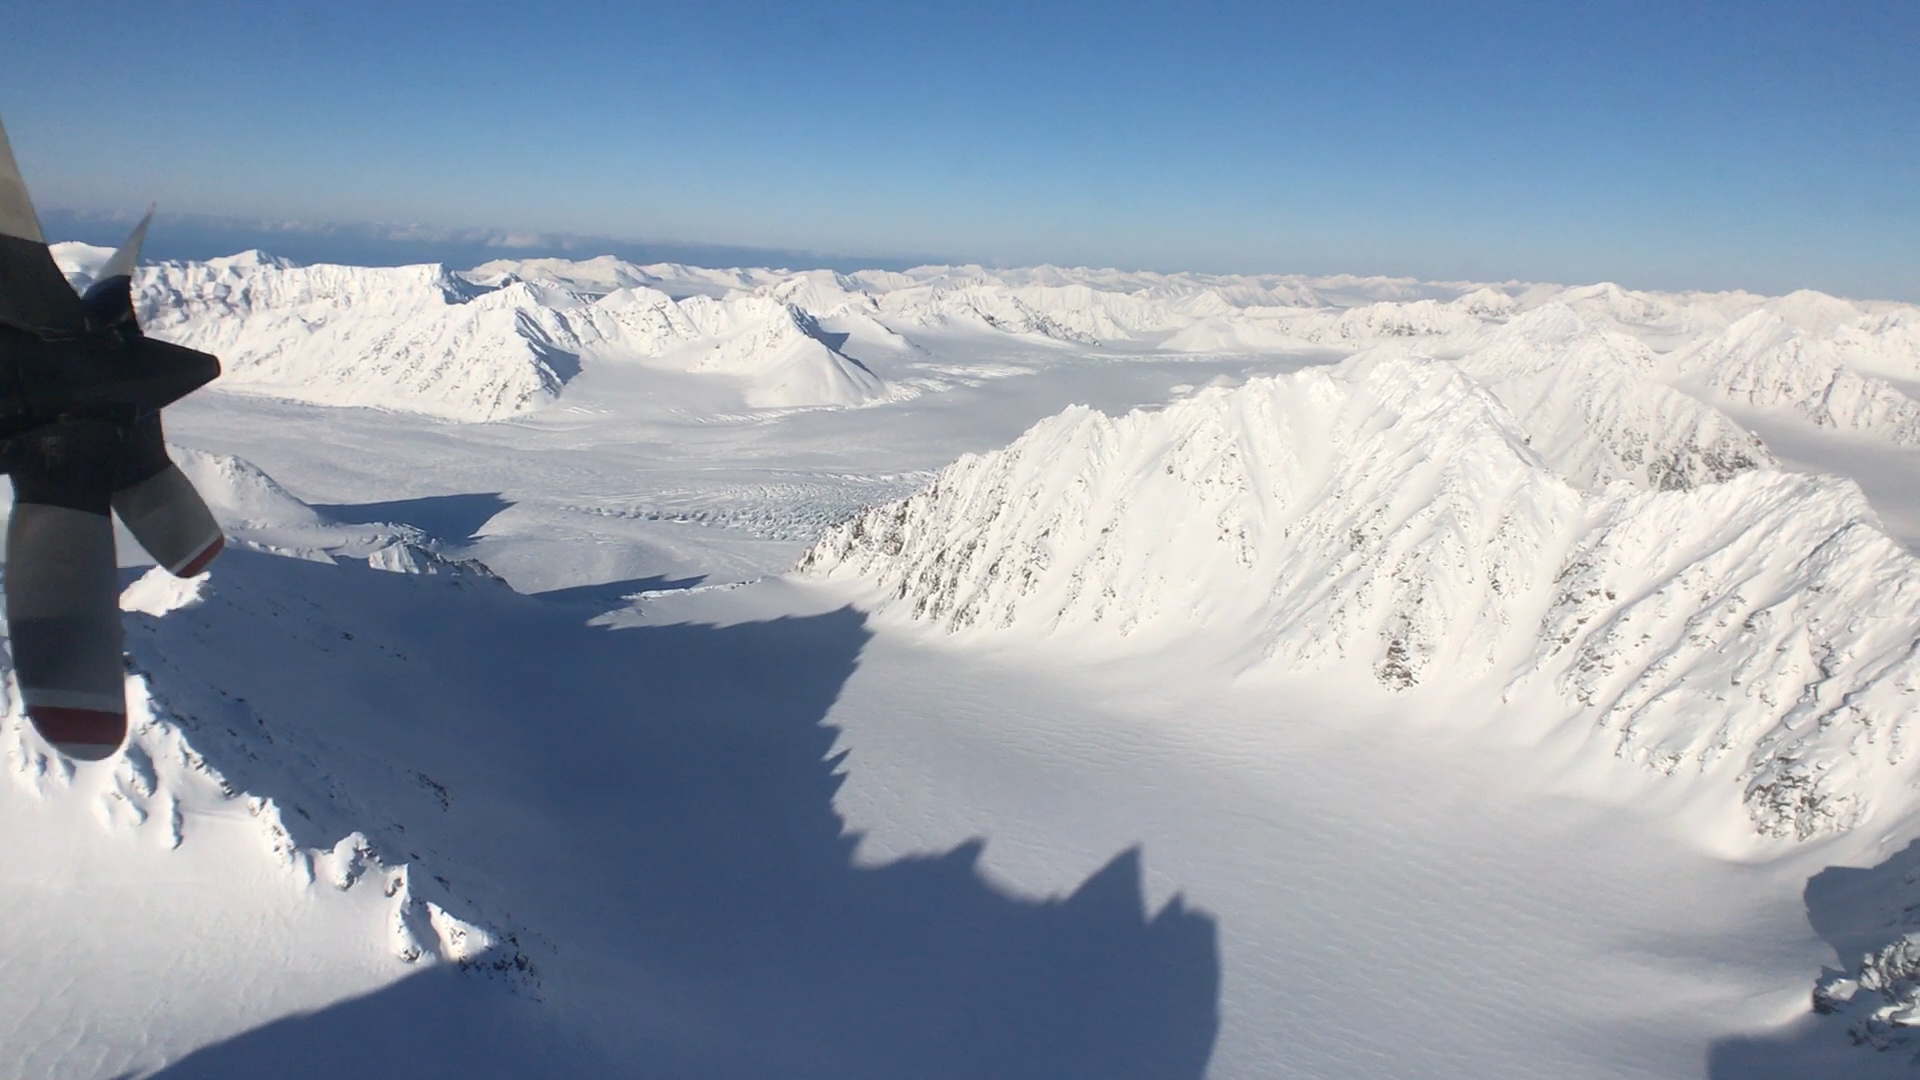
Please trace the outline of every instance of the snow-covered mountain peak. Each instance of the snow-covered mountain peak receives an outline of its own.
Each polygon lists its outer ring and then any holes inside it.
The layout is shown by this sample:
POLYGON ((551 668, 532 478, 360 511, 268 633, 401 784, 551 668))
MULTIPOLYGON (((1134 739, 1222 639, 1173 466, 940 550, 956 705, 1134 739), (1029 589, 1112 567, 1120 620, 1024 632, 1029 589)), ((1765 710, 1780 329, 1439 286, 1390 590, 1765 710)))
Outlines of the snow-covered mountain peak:
POLYGON ((483 263, 468 273, 478 280, 503 276, 558 285, 583 293, 602 294, 625 288, 645 287, 657 285, 663 279, 644 268, 608 254, 584 260, 573 260, 561 258, 505 259, 483 263))
MULTIPOLYGON (((1917 568, 1853 482, 1786 472, 1742 423, 1758 425, 1796 467, 1851 466, 1903 536, 1913 509, 1874 482, 1912 471, 1905 450, 1823 435, 1795 401, 1848 417, 1846 373, 1912 379, 1914 309, 1871 303, 1845 319, 1822 299, 1351 278, 969 267, 852 273, 644 265, 606 257, 364 271, 244 260, 142 269, 139 293, 198 312, 163 331, 217 343, 235 389, 476 420, 556 406, 508 424, 470 425, 200 393, 168 414, 172 437, 269 463, 286 488, 238 457, 174 449, 228 534, 231 552, 206 578, 124 577, 136 739, 110 766, 63 767, 13 709, 0 709, 8 863, 27 875, 5 899, 22 1046, 85 1073, 271 1074, 226 1062, 324 1062, 342 1044, 391 1066, 599 1075, 662 1060, 719 1075, 779 1075, 781 1054, 847 1075, 900 1075, 925 1062, 909 1013, 943 1033, 1006 1024, 1026 1065, 1034 1001, 1094 963, 1158 1009, 1167 970, 1191 972, 1191 1068, 1142 1075, 1365 1073, 1387 1051, 1513 1075, 1605 1073, 1609 1046, 1667 1046, 1628 1065, 1650 1076, 1698 1073, 1702 1009, 1749 1029, 1803 1003, 1797 867, 1842 861, 1914 823, 1917 568), (493 1059, 472 1036, 497 1026, 506 1046, 552 1020, 598 1061, 493 1059), (902 1051, 883 1060, 805 1052, 863 1043, 834 1018, 879 1018, 902 1051), (1814 370, 1764 408, 1718 375, 1814 370), (1363 972, 1396 969, 1410 949, 1425 956, 1389 1011, 1363 972), (1076 884, 1120 846, 1137 844, 1117 890, 1076 884), (1681 953, 1717 965, 1712 998, 1670 964, 1681 953), (474 992, 537 959, 527 997, 474 992), (1545 1060, 1537 1032, 1566 1016, 1581 1036, 1545 1060), (532 373, 537 391, 520 403, 473 392, 532 373), (1287 867, 1340 866, 1276 902, 1287 867), (290 960, 303 979, 251 978, 262 955, 290 960), (1355 986, 1297 977, 1303 963, 1362 974, 1355 986), (1343 1058, 1351 1016, 1388 1026, 1343 1058), (1087 939, 1076 911, 1127 932, 1087 939), (497 564, 527 596, 496 582, 466 554, 497 564), (1675 885, 1666 860, 1713 869, 1675 885), (73 911, 118 920, 72 935, 73 911), (1169 901, 1177 889, 1226 936, 1169 901), (1447 1002, 1467 977, 1471 1018, 1447 1002)), ((1066 1001, 1065 1041, 1112 1010, 1066 1001)))
POLYGON ((1803 289, 1765 302, 1765 308, 1798 327, 1817 334, 1826 335, 1843 325, 1858 319, 1864 310, 1853 302, 1813 290, 1803 289))
POLYGON ((329 264, 298 265, 256 251, 228 258, 198 262, 158 264, 145 276, 143 298, 148 308, 142 323, 162 326, 186 320, 188 312, 208 310, 242 317, 266 309, 306 308, 316 312, 350 312, 357 315, 411 314, 419 309, 462 304, 487 291, 456 275, 442 264, 418 264, 390 267, 363 267, 329 264))
POLYGON ((1849 324, 1834 328, 1832 338, 1839 353, 1848 364, 1862 371, 1900 379, 1920 379, 1920 308, 1901 307, 1862 316, 1849 324))
MULTIPOLYGON (((1078 407, 1043 421, 1002 452, 962 458, 925 491, 900 504, 869 511, 823 539, 801 563, 809 572, 872 574, 915 614, 961 631, 982 626, 1052 632, 1066 626, 1105 627, 1125 637, 1142 628, 1194 630, 1266 620, 1272 584, 1302 545, 1336 544, 1355 552, 1413 520, 1422 534, 1474 528, 1483 508, 1459 502, 1467 491, 1497 492, 1502 501, 1523 488, 1550 502, 1573 498, 1534 453, 1508 410, 1450 363, 1405 358, 1384 360, 1339 372, 1320 369, 1204 390, 1163 410, 1113 417, 1078 407)), ((1365 577, 1356 563, 1341 578, 1355 584, 1365 577)))
POLYGON ((229 530, 262 528, 315 527, 322 525, 324 520, 313 508, 288 492, 271 477, 250 462, 233 455, 217 454, 189 447, 173 446, 170 453, 181 470, 192 482, 222 525, 229 530))
POLYGON ((496 576, 481 562, 448 550, 464 538, 434 536, 411 524, 375 521, 338 522, 290 493, 265 472, 244 458, 176 445, 170 447, 172 457, 201 494, 227 537, 240 547, 325 564, 342 558, 367 561, 373 568, 399 573, 478 578, 493 582, 496 576))
POLYGON ((1601 282, 1592 285, 1570 288, 1561 293, 1559 302, 1588 313, 1629 325, 1665 328, 1677 317, 1679 304, 1646 292, 1626 289, 1613 282, 1601 282))
POLYGON ((1685 488, 1722 481, 1745 469, 1775 464, 1759 438, 1712 407, 1655 379, 1662 363, 1644 343, 1614 328, 1612 320, 1583 315, 1571 305, 1551 301, 1501 324, 1455 334, 1439 342, 1399 341, 1362 351, 1348 363, 1367 364, 1378 358, 1443 351, 1457 357, 1462 369, 1511 408, 1531 444, 1559 475, 1583 488, 1597 489, 1621 480, 1643 489, 1685 488))
POLYGON ((239 252, 232 255, 209 258, 198 263, 185 263, 180 265, 203 265, 218 270, 237 271, 242 272, 252 270, 284 270, 298 268, 305 264, 255 248, 239 252))
POLYGON ((1520 310, 1520 303, 1514 296, 1496 289, 1482 286, 1464 294, 1451 303, 1467 313, 1485 318, 1503 318, 1512 316, 1520 310))
POLYGON ((520 283, 496 290, 477 285, 437 264, 374 268, 321 264, 300 266, 246 256, 200 263, 165 263, 143 270, 136 280, 136 303, 147 333, 222 356, 225 372, 217 386, 333 404, 412 409, 453 419, 490 420, 526 411, 553 397, 575 366, 562 323, 520 283))
POLYGON ((114 248, 94 245, 73 241, 53 243, 49 246, 55 260, 77 290, 85 291, 115 252, 114 248))
POLYGON ((768 294, 806 312, 819 316, 831 315, 849 307, 864 311, 877 311, 877 304, 861 282, 849 276, 829 270, 814 270, 796 274, 767 288, 768 294))
POLYGON ((1515 316, 1505 323, 1498 347, 1490 340, 1487 352, 1497 349, 1513 356, 1515 373, 1532 373, 1561 362, 1555 351, 1573 349, 1591 350, 1635 370, 1650 371, 1654 366, 1651 350, 1637 339, 1611 328, 1606 321, 1583 317, 1574 305, 1555 300, 1515 316), (1538 355, 1523 360, 1519 355, 1528 345, 1540 351, 1538 355))
POLYGON ((1791 323, 1775 311, 1762 309, 1741 316, 1719 333, 1701 339, 1675 353, 1674 363, 1681 376, 1713 394, 1749 407, 1792 412, 1820 427, 1870 434, 1903 445, 1920 445, 1920 404, 1882 378, 1862 372, 1898 366, 1903 324, 1888 316, 1861 320, 1886 336, 1880 337, 1856 323, 1836 329, 1836 338, 1791 323))
MULTIPOLYGON (((737 387, 746 406, 778 408, 859 405, 889 394, 886 382, 846 350, 869 347, 897 351, 905 344, 873 318, 875 306, 854 280, 837 274, 778 276, 766 271, 711 271, 666 264, 643 268, 616 259, 496 261, 464 274, 435 263, 383 268, 296 264, 255 251, 226 258, 146 267, 138 274, 136 302, 149 333, 222 356, 226 371, 218 387, 321 403, 410 410, 455 420, 488 421, 524 413, 554 400, 588 355, 598 362, 630 361, 719 375, 737 387)), ((63 245, 58 253, 75 284, 84 288, 98 251, 82 245, 63 245)))
MULTIPOLYGON (((617 258, 497 260, 460 274, 438 265, 384 268, 300 266, 251 252, 203 263, 167 264, 142 271, 139 302, 154 332, 224 356, 226 388, 325 403, 407 409, 455 420, 493 420, 537 410, 556 400, 583 365, 624 364, 708 377, 737 408, 848 407, 909 395, 951 378, 942 365, 914 372, 928 357, 922 342, 997 339, 1019 352, 1036 346, 1112 356, 1418 354, 1461 359, 1470 375, 1504 400, 1557 471, 1583 487, 1625 480, 1650 489, 1713 482, 1772 457, 1709 402, 1795 411, 1814 424, 1909 443, 1920 438, 1920 409, 1887 380, 1920 379, 1920 320, 1911 307, 1862 305, 1807 291, 1771 300, 1740 294, 1660 294, 1605 283, 1583 286, 1414 282, 1410 279, 1137 272, 1081 267, 922 266, 905 271, 707 269, 667 263, 640 266, 617 258)), ((98 253, 74 246, 65 256, 77 285, 98 253)))
POLYGON ((1794 341, 1811 337, 1806 327, 1771 310, 1762 309, 1750 312, 1732 321, 1720 336, 1729 348, 1743 350, 1758 350, 1779 347, 1794 341))
POLYGON ((1201 392, 1164 410, 1113 417, 1073 408, 1037 425, 1003 451, 959 460, 916 496, 864 512, 826 535, 798 564, 802 573, 867 580, 880 607, 966 635, 1009 633, 1121 650, 1200 638, 1249 669, 1282 673, 1353 665, 1390 690, 1486 683, 1566 711, 1568 724, 1590 726, 1609 751, 1662 770, 1714 770, 1745 785, 1747 810, 1762 832, 1806 835, 1858 821, 1877 791, 1914 771, 1896 732, 1920 716, 1901 689, 1920 680, 1920 565, 1885 533, 1854 483, 1746 467, 1714 482, 1646 492, 1624 484, 1584 492, 1563 481, 1520 417, 1456 362, 1377 356, 1354 364, 1201 392))

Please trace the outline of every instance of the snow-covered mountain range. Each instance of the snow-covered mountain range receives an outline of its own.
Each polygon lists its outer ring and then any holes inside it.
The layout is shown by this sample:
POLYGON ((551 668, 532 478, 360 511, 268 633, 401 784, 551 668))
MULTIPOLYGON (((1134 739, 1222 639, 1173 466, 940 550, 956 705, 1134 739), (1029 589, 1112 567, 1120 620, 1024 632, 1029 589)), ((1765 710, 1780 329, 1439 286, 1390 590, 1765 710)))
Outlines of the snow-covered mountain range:
MULTIPOLYGON (((3 843, 13 962, 24 970, 81 969, 79 998, 42 1008, 18 990, 8 1039, 31 1047, 0 1076, 68 1073, 75 1031, 103 1047, 77 1073, 112 1074, 281 1060, 274 1021, 372 993, 366 1014, 426 1016, 410 1068, 445 1060, 642 1075, 768 1075, 778 1061, 814 1061, 817 1075, 909 1075, 958 1030, 987 1075, 1054 1075, 1097 1042, 1105 1075, 1198 1076, 1218 1033, 1217 1077, 1364 1072, 1342 1035, 1295 1059, 1281 1018, 1376 1007, 1327 974, 1294 999, 1298 960, 1272 942, 1273 876, 1251 877, 1263 850, 1378 815, 1392 828, 1308 853, 1329 882, 1377 841, 1391 876, 1443 770, 1408 765, 1398 811, 1339 739, 1358 801, 1273 813, 1271 773, 1316 726, 1287 727, 1275 685, 1387 719, 1393 742, 1426 726, 1454 741, 1422 744, 1481 785, 1570 772, 1686 810, 1659 826, 1699 846, 1781 866, 1797 913, 1801 852, 1863 850, 1920 822, 1914 725, 1920 705, 1920 564, 1886 523, 1886 490, 1804 467, 1806 445, 1920 473, 1920 309, 1817 295, 1660 294, 1597 286, 953 267, 849 274, 538 259, 469 268, 300 266, 256 252, 141 268, 136 296, 150 332, 221 354, 227 374, 168 413, 176 453, 234 543, 210 577, 179 583, 126 562, 133 742, 109 767, 75 768, 36 743, 12 694, 1 723, 3 843), (1129 735, 1121 704, 1081 723, 1045 688, 994 727, 1024 674, 952 675, 1010 653, 1054 674, 1130 672, 1171 702, 1129 735), (123 979, 91 943, 61 942, 60 858, 111 908, 150 909, 157 930, 100 937, 137 960, 123 979), (1166 822, 1195 858, 1142 865, 1112 853, 1166 822), (1072 942, 1095 943, 1128 979, 1048 982, 1089 962, 1072 942), (221 981, 269 953, 307 978, 221 981), (1473 732, 1484 726, 1531 748, 1513 770, 1473 732), (1020 1025, 1035 1008, 1055 1019, 1106 1016, 1097 1031, 1020 1025), (1046 829, 1071 831, 1095 859, 1066 858, 1046 829), (1004 982, 976 979, 982 939, 1004 982), (871 1016, 887 1036, 822 1021, 871 1016), (193 875, 238 883, 203 897, 193 875), (183 955, 166 934, 211 942, 183 955)), ((1915 943, 1882 926, 1831 939, 1846 972, 1822 976, 1818 998, 1876 1045, 1900 1045, 1915 999, 1915 943)), ((1552 913, 1573 902, 1514 870, 1546 907, 1523 978, 1468 1024, 1418 992, 1382 1024, 1440 1009, 1407 1047, 1488 1029, 1536 1030, 1540 961, 1579 935, 1552 913)), ((1514 1034, 1452 1051, 1481 1075, 1568 1075, 1599 1052, 1535 1060, 1514 1034)), ((1666 992, 1665 970, 1622 980, 1610 1007, 1666 992)), ((55 253, 82 285, 108 253, 65 243, 55 253)), ((1903 887, 1876 880, 1863 920, 1900 908, 1903 887)), ((1426 870, 1471 863, 1449 834, 1426 870)), ((1664 886, 1638 853, 1614 867, 1664 886)), ((1763 998, 1747 975, 1716 1002, 1763 998)), ((1815 976, 1789 966, 1795 1009, 1815 976)), ((1420 904, 1394 933, 1428 934, 1420 904)), ((1585 851, 1550 872, 1578 882, 1585 851)))
MULTIPOLYGON (((960 333, 1046 340, 1125 353, 1253 353, 1381 346, 1455 356, 1490 348, 1489 364, 1525 364, 1506 325, 1550 307, 1619 336, 1604 347, 1649 373, 1718 400, 1797 411, 1820 424, 1909 444, 1920 440, 1920 407, 1896 388, 1901 379, 1920 383, 1920 315, 1901 305, 1852 302, 1809 292, 1772 300, 1743 293, 1658 294, 1600 286, 1440 284, 1378 278, 1128 273, 1051 267, 1002 271, 969 266, 851 274, 628 264, 614 259, 495 261, 464 272, 434 265, 388 268, 295 265, 257 251, 201 263, 163 263, 140 271, 136 295, 149 331, 225 357, 224 387, 315 402, 411 410, 451 419, 492 421, 551 404, 585 364, 635 364, 706 376, 735 388, 748 408, 858 406, 896 394, 885 373, 925 334, 960 333)), ((81 285, 110 252, 73 243, 56 245, 56 256, 81 285)))

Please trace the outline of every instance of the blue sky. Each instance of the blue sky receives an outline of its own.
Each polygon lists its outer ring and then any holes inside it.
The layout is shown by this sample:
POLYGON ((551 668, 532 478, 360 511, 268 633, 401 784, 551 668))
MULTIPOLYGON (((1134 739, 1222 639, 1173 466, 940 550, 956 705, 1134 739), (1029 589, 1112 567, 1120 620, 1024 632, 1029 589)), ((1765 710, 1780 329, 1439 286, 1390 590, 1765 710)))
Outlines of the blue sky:
POLYGON ((1224 271, 1354 272, 1780 291, 1806 285, 1844 294, 1920 298, 1920 3, 1900 2, 1199 4, 536 3, 0 3, 0 110, 44 211, 134 210, 153 198, 177 213, 340 223, 372 221, 749 246, 892 260, 918 257, 1224 271))

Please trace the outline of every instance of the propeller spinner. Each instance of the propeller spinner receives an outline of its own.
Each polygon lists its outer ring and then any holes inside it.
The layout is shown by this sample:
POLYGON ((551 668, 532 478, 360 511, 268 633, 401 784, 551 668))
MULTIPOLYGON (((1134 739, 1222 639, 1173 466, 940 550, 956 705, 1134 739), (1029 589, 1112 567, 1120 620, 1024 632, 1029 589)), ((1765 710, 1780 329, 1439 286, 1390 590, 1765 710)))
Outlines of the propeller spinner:
POLYGON ((131 301, 131 276, 152 208, 83 296, 75 294, 51 257, 4 131, 0 126, 0 466, 13 478, 14 504, 6 535, 5 615, 20 689, 30 721, 46 740, 71 758, 100 761, 123 743, 127 728, 115 547, 110 515, 116 513, 139 543, 167 570, 182 577, 200 573, 223 546, 223 537, 207 506, 166 453, 159 410, 219 375, 219 361, 210 355, 142 336, 131 301))

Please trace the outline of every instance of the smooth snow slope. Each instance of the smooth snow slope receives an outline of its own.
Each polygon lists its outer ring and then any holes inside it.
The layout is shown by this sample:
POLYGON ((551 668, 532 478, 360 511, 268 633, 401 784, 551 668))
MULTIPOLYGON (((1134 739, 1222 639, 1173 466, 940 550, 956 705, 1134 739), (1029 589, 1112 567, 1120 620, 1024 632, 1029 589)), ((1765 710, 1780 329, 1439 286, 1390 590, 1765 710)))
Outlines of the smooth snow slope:
POLYGON ((237 543, 208 580, 183 586, 128 570, 131 673, 148 719, 123 762, 65 777, 8 713, 13 748, 0 1003, 29 1052, 2 1056, 14 1075, 337 1075, 344 1057, 412 1075, 851 1076, 1824 1076, 1906 1071, 1902 847, 1918 830, 1903 743, 1913 562, 1880 526, 1919 519, 1920 461, 1836 374, 1768 399, 1731 389, 1705 348, 1759 312, 1815 343, 1768 365, 1819 356, 1904 394, 1912 309, 1816 296, 1653 295, 1614 288, 952 267, 847 275, 550 260, 449 271, 290 267, 260 257, 147 271, 180 283, 177 333, 233 337, 232 382, 170 410, 170 434, 237 543), (915 597, 977 597, 965 630, 911 616, 915 597), (538 375, 535 356, 558 380, 510 408, 474 389, 538 375), (834 579, 773 577, 826 535, 834 579), (356 379, 386 388, 364 408, 323 406, 356 379), (1781 464, 1852 471, 1865 487, 1783 470, 1781 464), (1836 1013, 1808 1013, 1816 984, 1836 1013))
MULTIPOLYGON (((1209 921, 1177 907, 1147 919, 1129 866, 1049 903, 991 891, 961 857, 858 868, 832 807, 831 732, 819 723, 869 635, 850 609, 739 625, 610 630, 585 625, 578 607, 521 596, 485 577, 388 573, 367 564, 269 556, 242 548, 182 606, 133 619, 130 651, 157 703, 153 717, 107 794, 17 780, 7 799, 69 828, 38 839, 63 846, 21 853, 44 877, 70 846, 98 865, 147 829, 195 858, 156 880, 51 876, 35 927, 52 932, 94 907, 116 920, 118 959, 68 948, 80 968, 53 984, 10 983, 10 994, 45 996, 34 1017, 54 1037, 36 1058, 7 1064, 13 1076, 171 1066, 165 1075, 338 1075, 332 1041, 350 1031, 355 1054, 411 1075, 1053 1076, 1090 1063, 1112 1076, 1196 1075, 1212 1045, 1217 980, 1209 921), (118 808, 117 789, 148 821, 89 820, 83 799, 118 808), (303 1021, 288 1014, 385 985, 373 999, 303 1021), (223 905, 198 908, 181 875, 227 889, 223 905), (185 1055, 278 1015, 280 1026, 185 1055), (133 915, 151 903, 165 913, 150 928, 133 915), (226 994, 198 992, 204 979, 232 979, 226 994), (252 826, 229 843, 224 819, 252 826), (239 997, 260 980, 282 990, 239 997)), ((56 952, 11 940, 8 956, 45 956, 34 974, 54 978, 56 952)), ((15 715, 8 729, 37 761, 15 715)))

